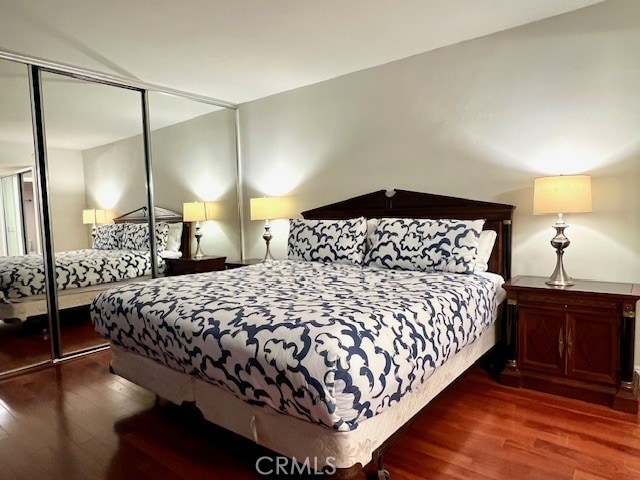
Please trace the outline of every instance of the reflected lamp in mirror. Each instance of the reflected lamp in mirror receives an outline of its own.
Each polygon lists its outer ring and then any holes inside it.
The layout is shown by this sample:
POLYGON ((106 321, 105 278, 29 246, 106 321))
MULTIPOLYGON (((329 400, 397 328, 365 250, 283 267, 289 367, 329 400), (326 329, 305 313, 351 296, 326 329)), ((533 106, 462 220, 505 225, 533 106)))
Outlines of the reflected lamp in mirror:
POLYGON ((107 223, 107 214, 106 210, 102 209, 84 209, 82 215, 83 220, 83 224, 92 225, 92 238, 95 242, 96 232, 96 224, 103 224, 107 223))
POLYGON ((570 286, 574 284, 564 269, 563 260, 564 249, 571 243, 563 232, 568 226, 564 221, 563 214, 568 213, 592 212, 591 179, 588 175, 563 175, 558 176, 536 178, 534 184, 534 194, 533 211, 534 215, 547 214, 558 214, 557 220, 553 227, 556 231, 556 235, 551 239, 551 244, 556 250, 557 259, 555 269, 551 276, 545 283, 552 286, 570 286))
POLYGON ((200 222, 207 221, 207 208, 205 202, 188 202, 183 204, 183 222, 196 222, 195 231, 195 236, 197 244, 196 253, 192 256, 195 258, 199 258, 203 257, 203 252, 200 244, 202 235, 200 222))
POLYGON ((273 237, 270 231, 270 220, 279 219, 288 217, 288 203, 284 197, 263 197, 261 198, 254 198, 250 199, 250 212, 251 220, 265 220, 265 231, 262 237, 265 241, 266 245, 266 251, 263 262, 269 262, 274 260, 270 250, 270 244, 273 237))

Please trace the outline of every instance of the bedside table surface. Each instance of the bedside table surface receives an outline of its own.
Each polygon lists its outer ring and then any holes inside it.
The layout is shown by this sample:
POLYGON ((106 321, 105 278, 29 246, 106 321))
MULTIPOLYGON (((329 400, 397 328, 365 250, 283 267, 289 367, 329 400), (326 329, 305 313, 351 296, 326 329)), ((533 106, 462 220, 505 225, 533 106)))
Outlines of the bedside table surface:
POLYGON ((547 277, 527 276, 518 276, 505 283, 505 287, 536 289, 552 291, 574 292, 629 296, 640 297, 640 285, 635 284, 573 279, 576 285, 563 287, 551 286, 546 284, 547 277))

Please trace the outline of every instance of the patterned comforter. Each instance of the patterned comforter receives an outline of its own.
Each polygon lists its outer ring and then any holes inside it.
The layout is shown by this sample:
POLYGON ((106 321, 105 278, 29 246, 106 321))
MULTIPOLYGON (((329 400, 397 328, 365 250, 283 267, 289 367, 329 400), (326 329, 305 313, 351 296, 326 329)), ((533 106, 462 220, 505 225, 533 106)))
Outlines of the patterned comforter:
POLYGON ((143 283, 137 282, 101 293, 92 304, 91 315, 97 332, 119 346, 226 389, 250 404, 273 408, 279 412, 342 431, 354 430, 360 421, 376 415, 394 404, 426 380, 436 368, 467 344, 473 342, 492 322, 496 305, 496 287, 490 279, 468 274, 409 272, 310 262, 281 261, 222 272, 159 279, 143 283))
MULTIPOLYGON (((83 249, 79 250, 56 253, 57 287, 62 290, 106 284, 151 274, 151 264, 149 251, 83 249)), ((0 257, 0 300, 10 301, 26 297, 45 293, 45 282, 43 256, 39 254, 31 254, 24 256, 0 257)))

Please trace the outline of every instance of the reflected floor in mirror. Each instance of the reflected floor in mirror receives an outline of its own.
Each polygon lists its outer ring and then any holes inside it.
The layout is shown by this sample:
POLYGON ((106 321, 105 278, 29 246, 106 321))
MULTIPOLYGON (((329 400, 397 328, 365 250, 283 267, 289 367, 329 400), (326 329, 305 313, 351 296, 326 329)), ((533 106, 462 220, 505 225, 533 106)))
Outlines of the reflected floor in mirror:
MULTIPOLYGON (((50 359, 50 341, 46 316, 30 317, 26 322, 5 323, 0 320, 0 372, 5 372, 39 363, 50 359)), ((61 338, 63 354, 68 354, 88 348, 104 345, 105 341, 96 334, 90 321, 88 307, 80 307, 61 311, 61 338)))
MULTIPOLYGON (((248 441, 205 422, 192 410, 156 402, 154 394, 108 372, 109 350, 0 382, 0 477, 4 479, 183 479, 234 480, 274 478, 257 474, 255 464, 260 457, 272 454, 248 441)), ((499 386, 481 367, 475 366, 429 405, 390 447, 385 455, 385 465, 394 480, 423 479, 640 479, 640 429, 637 416, 617 412, 605 407, 535 392, 499 386)), ((302 479, 299 474, 280 477, 302 479)))

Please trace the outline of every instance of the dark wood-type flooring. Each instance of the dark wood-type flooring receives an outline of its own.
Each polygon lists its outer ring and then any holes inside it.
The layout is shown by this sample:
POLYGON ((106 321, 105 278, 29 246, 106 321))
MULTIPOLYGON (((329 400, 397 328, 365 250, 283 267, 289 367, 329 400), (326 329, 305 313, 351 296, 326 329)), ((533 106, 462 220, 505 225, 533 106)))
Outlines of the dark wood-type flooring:
MULTIPOLYGON (((204 422, 186 409, 167 405, 156 405, 154 395, 108 372, 108 351, 0 382, 0 479, 144 479, 237 480, 265 478, 255 472, 255 460, 268 452, 243 439, 204 422)), ((479 367, 473 367, 465 376, 440 395, 392 445, 384 457, 392 480, 425 479, 570 479, 583 480, 606 479, 640 479, 640 429, 637 416, 615 412, 608 408, 539 393, 500 386, 479 367)))
MULTIPOLYGON (((51 349, 46 316, 31 317, 26 323, 6 323, 0 320, 0 372, 5 372, 39 363, 51 359, 51 349)), ((61 311, 61 340, 63 354, 68 354, 91 347, 102 345, 106 343, 95 331, 90 321, 88 307, 81 307, 61 311)))

